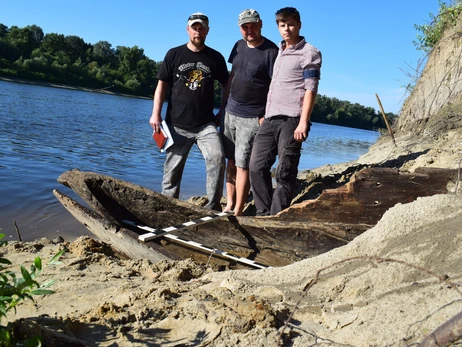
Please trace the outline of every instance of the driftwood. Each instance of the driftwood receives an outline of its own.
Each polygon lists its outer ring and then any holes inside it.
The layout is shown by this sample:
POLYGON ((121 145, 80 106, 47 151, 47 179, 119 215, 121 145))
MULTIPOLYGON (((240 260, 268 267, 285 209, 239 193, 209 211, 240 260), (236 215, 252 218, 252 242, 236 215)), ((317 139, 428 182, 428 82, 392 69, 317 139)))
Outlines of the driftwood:
POLYGON ((412 173, 389 168, 365 168, 354 174, 348 183, 336 189, 325 189, 317 199, 303 201, 280 213, 280 218, 288 222, 303 220, 320 221, 334 221, 338 223, 365 224, 371 226, 375 225, 389 208, 398 203, 406 203, 414 201, 418 197, 448 193, 448 185, 457 183, 457 170, 434 168, 421 168, 412 173))

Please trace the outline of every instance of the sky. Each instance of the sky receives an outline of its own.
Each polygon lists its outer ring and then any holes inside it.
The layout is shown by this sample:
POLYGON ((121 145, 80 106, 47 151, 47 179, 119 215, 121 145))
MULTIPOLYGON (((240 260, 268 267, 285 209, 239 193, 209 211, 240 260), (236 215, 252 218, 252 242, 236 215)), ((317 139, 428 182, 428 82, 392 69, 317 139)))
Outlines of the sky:
POLYGON ((108 41, 113 47, 122 46, 143 48, 146 56, 156 61, 162 61, 168 49, 186 43, 188 39, 186 28, 187 18, 191 13, 201 12, 207 15, 210 21, 210 31, 206 40, 206 44, 222 53, 226 61, 235 42, 242 38, 237 23, 238 14, 245 9, 254 8, 259 12, 263 23, 262 35, 278 44, 281 40, 275 21, 275 12, 282 7, 296 7, 301 15, 302 24, 301 33, 307 41, 319 49, 323 57, 319 94, 334 97, 380 110, 376 96, 378 95, 386 112, 398 113, 406 96, 404 87, 411 81, 410 77, 423 57, 423 52, 416 49, 413 43, 418 33, 414 25, 429 24, 431 13, 436 14, 438 10, 438 0, 319 0, 287 1, 265 0, 198 1, 112 0, 81 0, 77 1, 61 0, 28 0, 16 1, 0 0, 0 22, 8 27, 15 26, 22 28, 28 25, 39 25, 44 32, 79 36, 87 43, 93 44, 99 41, 108 41))

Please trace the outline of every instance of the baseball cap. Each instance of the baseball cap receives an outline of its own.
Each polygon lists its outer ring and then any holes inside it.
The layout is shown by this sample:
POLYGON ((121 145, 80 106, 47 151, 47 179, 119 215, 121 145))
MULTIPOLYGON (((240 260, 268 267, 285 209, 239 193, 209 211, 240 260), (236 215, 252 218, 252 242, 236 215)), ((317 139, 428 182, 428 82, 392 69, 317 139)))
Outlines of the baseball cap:
POLYGON ((260 21, 260 16, 258 12, 256 10, 252 9, 246 9, 239 14, 238 21, 238 26, 241 26, 242 24, 249 23, 256 23, 260 21))
POLYGON ((191 14, 188 19, 188 26, 190 26, 196 23, 200 23, 203 27, 208 28, 209 21, 207 16, 204 14, 200 12, 196 12, 196 13, 191 14))

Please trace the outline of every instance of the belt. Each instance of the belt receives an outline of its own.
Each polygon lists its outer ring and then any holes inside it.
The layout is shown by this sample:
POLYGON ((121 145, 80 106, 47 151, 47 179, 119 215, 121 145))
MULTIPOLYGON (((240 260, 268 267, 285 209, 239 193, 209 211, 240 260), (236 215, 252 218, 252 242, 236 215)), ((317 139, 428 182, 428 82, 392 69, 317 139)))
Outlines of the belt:
POLYGON ((287 119, 292 118, 297 119, 295 118, 300 118, 299 116, 295 117, 286 116, 284 115, 275 115, 277 116, 272 116, 268 118, 269 120, 282 119, 287 119))

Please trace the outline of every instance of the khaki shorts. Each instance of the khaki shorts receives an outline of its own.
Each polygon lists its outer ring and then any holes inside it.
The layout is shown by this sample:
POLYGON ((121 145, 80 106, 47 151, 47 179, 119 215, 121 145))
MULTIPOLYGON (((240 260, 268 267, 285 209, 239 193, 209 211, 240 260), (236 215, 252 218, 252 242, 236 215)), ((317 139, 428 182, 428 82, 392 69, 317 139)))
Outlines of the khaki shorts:
POLYGON ((240 117, 227 113, 226 111, 224 120, 223 139, 224 150, 226 159, 235 160, 235 165, 240 168, 248 169, 254 139, 259 127, 258 117, 246 118, 248 117, 240 117))

